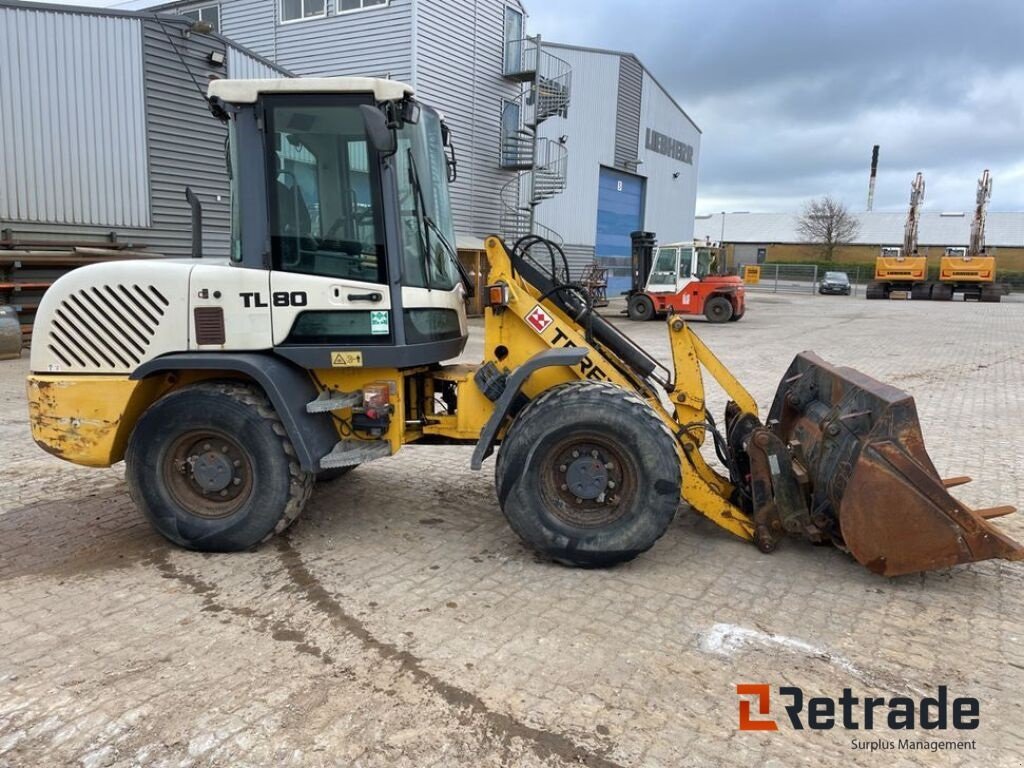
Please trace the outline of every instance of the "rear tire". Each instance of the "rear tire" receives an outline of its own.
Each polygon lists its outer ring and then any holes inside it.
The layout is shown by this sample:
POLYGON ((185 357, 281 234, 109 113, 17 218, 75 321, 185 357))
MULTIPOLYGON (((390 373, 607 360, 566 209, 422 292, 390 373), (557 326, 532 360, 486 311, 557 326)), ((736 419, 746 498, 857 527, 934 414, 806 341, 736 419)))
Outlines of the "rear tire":
POLYGON ((500 449, 496 469, 496 486, 500 505, 511 526, 524 542, 545 556, 565 564, 586 567, 603 567, 630 560, 652 547, 669 526, 680 503, 681 474, 675 439, 647 403, 632 393, 607 383, 585 381, 565 384, 550 389, 528 405, 515 419, 500 449))
POLYGON ((911 291, 911 300, 930 300, 932 291, 932 283, 917 283, 912 286, 911 291))
POLYGON ((730 301, 726 297, 720 296, 713 296, 705 303, 704 312, 706 319, 713 323, 721 323, 728 322, 733 316, 733 307, 730 301))
POLYGON ((648 321, 654 318, 655 312, 653 301, 645 294, 635 294, 628 300, 627 311, 628 316, 631 320, 638 321, 648 321))
POLYGON ((140 418, 130 437, 126 454, 128 487, 134 502, 161 535, 184 548, 205 551, 223 552, 245 550, 286 529, 298 517, 313 487, 313 475, 300 467, 281 421, 263 392, 253 386, 229 382, 197 384, 170 394, 153 404, 140 418))
POLYGON ((872 282, 867 285, 865 293, 866 300, 879 300, 887 298, 887 292, 885 284, 872 282))
POLYGON ((940 283, 935 283, 932 288, 931 295, 931 300, 938 301, 952 301, 953 297, 953 286, 948 284, 940 283))

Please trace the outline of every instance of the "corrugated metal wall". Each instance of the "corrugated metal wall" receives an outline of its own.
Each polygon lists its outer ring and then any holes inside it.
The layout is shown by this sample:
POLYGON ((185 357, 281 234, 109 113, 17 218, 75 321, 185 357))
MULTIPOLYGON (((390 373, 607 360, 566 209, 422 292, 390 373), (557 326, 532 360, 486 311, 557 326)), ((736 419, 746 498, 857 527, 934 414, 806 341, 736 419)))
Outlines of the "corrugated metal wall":
POLYGON ((226 55, 224 42, 216 38, 197 34, 185 35, 189 24, 172 17, 144 20, 145 81, 147 117, 146 122, 150 159, 150 184, 152 207, 152 229, 147 236, 151 249, 170 255, 188 255, 191 244, 191 211, 185 199, 185 188, 191 186, 203 205, 204 252, 213 255, 227 255, 230 228, 227 178, 224 153, 225 128, 208 110, 204 95, 210 75, 224 76, 224 68, 212 66, 207 58, 213 50, 226 55))
MULTIPOLYGON (((411 80, 412 64, 412 0, 392 0, 388 5, 337 15, 337 0, 327 0, 327 17, 286 24, 275 24, 274 61, 299 76, 357 75, 383 77, 405 81, 411 80)), ((232 38, 232 32, 225 17, 224 34, 232 38)), ((268 56, 260 47, 252 45, 252 49, 261 55, 268 56)), ((252 0, 231 0, 232 4, 252 0)))
POLYGON ((567 119, 555 118, 543 124, 541 134, 555 140, 562 134, 568 135, 568 178, 565 192, 541 204, 537 210, 538 222, 560 233, 566 244, 594 247, 597 222, 599 176, 601 166, 613 166, 615 161, 617 92, 619 79, 619 55, 551 46, 551 53, 569 62, 573 72, 571 103, 567 119))
POLYGON ((141 27, 139 20, 0 6, 0 222, 64 223, 100 227, 145 227, 150 223, 143 94, 141 27))
POLYGON ((266 58, 275 60, 275 38, 278 16, 278 0, 225 0, 220 3, 220 33, 266 58))
POLYGON ((616 122, 615 155, 615 164, 617 168, 625 170, 634 170, 630 163, 636 160, 640 139, 640 118, 643 84, 643 69, 635 58, 628 56, 620 56, 616 122))
POLYGON ((230 44, 227 47, 227 76, 236 79, 274 79, 287 76, 280 70, 248 52, 230 44))
POLYGON ((639 157, 643 162, 640 166, 640 173, 647 177, 644 229, 656 233, 659 241, 663 243, 690 240, 693 236, 694 215, 697 187, 699 155, 701 134, 697 128, 646 70, 644 76, 641 115, 639 157), (648 128, 693 146, 692 164, 646 149, 645 137, 648 128))
POLYGON ((573 279, 579 278, 586 267, 593 263, 595 259, 595 250, 593 246, 581 245, 570 245, 566 244, 563 247, 569 266, 570 274, 573 279))
POLYGON ((519 95, 519 86, 502 78, 504 47, 504 15, 506 3, 499 0, 450 0, 444 3, 421 0, 417 5, 417 66, 414 86, 421 98, 443 112, 451 129, 460 162, 459 177, 451 187, 456 228, 460 236, 481 238, 499 231, 500 204, 499 189, 516 175, 499 167, 499 131, 502 98, 511 99, 519 95))

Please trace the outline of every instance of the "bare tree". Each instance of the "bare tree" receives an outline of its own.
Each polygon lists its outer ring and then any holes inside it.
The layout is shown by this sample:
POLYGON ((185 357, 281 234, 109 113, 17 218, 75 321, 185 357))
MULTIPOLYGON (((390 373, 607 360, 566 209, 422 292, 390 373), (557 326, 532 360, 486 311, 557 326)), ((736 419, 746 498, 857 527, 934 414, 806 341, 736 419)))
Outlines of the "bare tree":
POLYGON ((860 229, 859 222, 843 203, 829 196, 807 202, 797 223, 797 229, 804 242, 818 246, 819 251, 826 261, 832 261, 837 248, 853 241, 860 229))

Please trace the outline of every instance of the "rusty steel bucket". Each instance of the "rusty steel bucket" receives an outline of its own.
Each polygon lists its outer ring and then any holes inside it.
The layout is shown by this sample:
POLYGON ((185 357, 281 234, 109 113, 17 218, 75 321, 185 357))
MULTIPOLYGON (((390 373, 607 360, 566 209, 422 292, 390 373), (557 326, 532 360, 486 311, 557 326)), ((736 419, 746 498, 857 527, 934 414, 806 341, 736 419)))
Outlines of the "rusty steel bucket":
POLYGON ((889 576, 932 570, 993 558, 1024 560, 1024 547, 1006 536, 987 520, 1015 511, 1009 506, 972 510, 951 496, 947 488, 967 482, 968 477, 941 479, 926 451, 913 396, 850 368, 832 366, 812 353, 797 355, 784 377, 770 411, 766 428, 787 447, 797 484, 805 491, 806 509, 803 529, 814 540, 830 539, 872 571, 889 576))

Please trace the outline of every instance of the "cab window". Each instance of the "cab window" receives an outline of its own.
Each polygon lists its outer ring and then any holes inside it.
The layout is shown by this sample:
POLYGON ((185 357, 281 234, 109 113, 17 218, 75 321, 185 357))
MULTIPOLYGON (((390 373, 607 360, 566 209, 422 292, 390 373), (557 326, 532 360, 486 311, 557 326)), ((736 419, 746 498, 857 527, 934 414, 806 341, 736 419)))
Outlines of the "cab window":
POLYGON ((678 248, 660 248, 655 261, 650 278, 649 284, 660 285, 675 285, 678 255, 678 248))
POLYGON ((689 279, 692 275, 693 248, 683 248, 680 252, 679 272, 678 273, 679 279, 689 279))
POLYGON ((272 143, 268 161, 270 229, 274 269, 373 283, 385 283, 385 251, 381 211, 381 199, 375 157, 367 142, 358 96, 349 100, 332 97, 329 103, 316 96, 293 96, 267 100, 268 141, 272 143))

